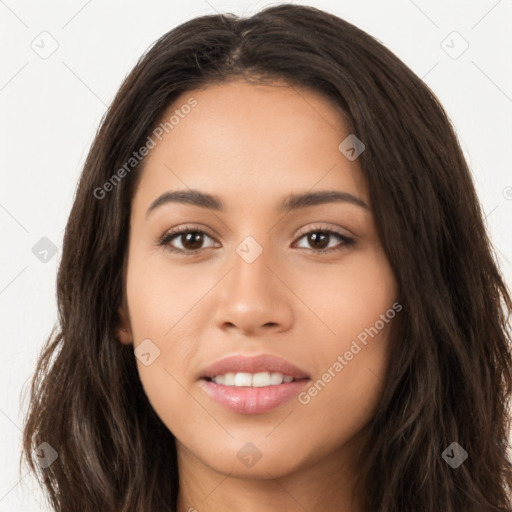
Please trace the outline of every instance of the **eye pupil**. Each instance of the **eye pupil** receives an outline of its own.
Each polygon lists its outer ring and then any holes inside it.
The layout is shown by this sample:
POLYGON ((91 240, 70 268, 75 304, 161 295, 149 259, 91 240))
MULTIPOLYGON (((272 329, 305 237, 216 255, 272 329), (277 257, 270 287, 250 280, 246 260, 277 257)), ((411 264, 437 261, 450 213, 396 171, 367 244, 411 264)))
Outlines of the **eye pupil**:
POLYGON ((308 235, 308 239, 309 243, 311 243, 314 248, 319 249, 323 249, 327 247, 328 243, 329 235, 325 233, 321 232, 313 232, 308 235), (320 240, 320 244, 318 243, 320 240))
POLYGON ((199 232, 195 231, 197 232, 190 232, 181 235, 182 237, 182 242, 184 238, 187 242, 182 244, 184 246, 186 250, 195 250, 201 247, 203 240, 202 241, 203 234, 199 232), (189 244, 191 243, 192 247, 186 245, 189 244))

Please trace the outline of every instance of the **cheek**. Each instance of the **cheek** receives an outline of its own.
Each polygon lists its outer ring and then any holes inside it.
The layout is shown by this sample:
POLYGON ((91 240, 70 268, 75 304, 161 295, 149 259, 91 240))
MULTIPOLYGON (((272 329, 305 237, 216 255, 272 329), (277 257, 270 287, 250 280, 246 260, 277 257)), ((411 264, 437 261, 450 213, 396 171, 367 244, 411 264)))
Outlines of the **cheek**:
POLYGON ((391 268, 382 250, 377 247, 347 254, 341 265, 323 265, 318 267, 310 278, 296 277, 294 290, 316 317, 311 327, 320 335, 314 338, 323 342, 321 352, 332 355, 332 350, 347 350, 352 340, 367 329, 379 321, 379 331, 383 328, 381 318, 397 299, 397 284, 391 268))
POLYGON ((205 275, 193 267, 174 264, 167 259, 164 254, 156 253, 150 256, 139 255, 136 250, 129 262, 127 276, 127 285, 128 307, 136 342, 138 337, 154 337, 159 340, 166 339, 175 335, 188 320, 189 316, 194 316, 194 306, 215 282, 210 274, 205 275))
MULTIPOLYGON (((398 316, 397 287, 392 270, 382 252, 372 250, 354 258, 336 273, 331 272, 329 279, 321 279, 316 282, 322 285, 321 293, 307 295, 308 305, 323 321, 315 323, 317 332, 324 332, 323 336, 315 336, 317 342, 308 356, 318 370, 317 378, 298 399, 312 427, 335 436, 342 424, 355 433, 370 420, 378 403, 389 362, 391 326, 398 316)), ((307 296, 304 289, 302 297, 307 296)))
POLYGON ((150 353, 149 357, 137 357, 136 361, 140 379, 150 403, 164 421, 174 415, 173 411, 180 410, 187 397, 182 386, 189 376, 185 374, 186 369, 193 366, 191 362, 198 349, 200 324, 195 315, 194 305, 208 289, 207 284, 197 276, 193 283, 190 275, 179 268, 159 262, 164 258, 142 258, 134 251, 129 261, 126 286, 132 331, 136 353, 150 353), (137 348, 145 346, 144 350, 137 348))
POLYGON ((298 397, 300 414, 307 422, 309 431, 327 440, 341 442, 354 436, 371 422, 383 391, 386 372, 390 363, 389 357, 391 343, 390 339, 392 320, 381 328, 378 316, 367 315, 363 323, 358 319, 347 319, 347 322, 338 321, 335 327, 339 334, 334 342, 318 346, 317 350, 322 355, 314 355, 318 360, 319 373, 298 397))

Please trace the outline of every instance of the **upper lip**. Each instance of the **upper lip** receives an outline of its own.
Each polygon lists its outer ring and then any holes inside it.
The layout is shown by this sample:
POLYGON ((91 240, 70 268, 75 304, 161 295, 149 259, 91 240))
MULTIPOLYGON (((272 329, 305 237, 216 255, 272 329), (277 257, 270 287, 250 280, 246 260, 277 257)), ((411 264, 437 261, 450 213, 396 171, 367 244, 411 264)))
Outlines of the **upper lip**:
POLYGON ((227 373, 237 373, 241 372, 250 373, 266 372, 273 373, 281 373, 285 375, 289 375, 297 379, 310 378, 306 372, 287 360, 270 354, 261 354, 253 356, 244 356, 239 354, 235 354, 223 358, 210 365, 200 373, 200 378, 212 378, 218 375, 223 375, 227 373))

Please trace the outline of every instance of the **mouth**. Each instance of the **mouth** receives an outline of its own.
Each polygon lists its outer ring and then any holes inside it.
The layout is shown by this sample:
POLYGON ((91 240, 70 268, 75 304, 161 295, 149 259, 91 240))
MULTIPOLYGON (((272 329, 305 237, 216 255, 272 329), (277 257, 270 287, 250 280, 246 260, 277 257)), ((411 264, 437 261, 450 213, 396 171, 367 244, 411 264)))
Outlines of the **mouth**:
POLYGON ((311 378, 307 373, 290 362, 276 356, 266 354, 249 357, 236 354, 220 360, 201 372, 199 380, 201 386, 210 398, 225 408, 234 412, 244 414, 254 414, 267 412, 289 401, 295 396, 302 391, 311 378))
POLYGON ((204 379, 220 384, 226 385, 262 387, 270 385, 277 385, 303 379, 309 379, 310 377, 306 372, 287 360, 270 354, 261 354, 250 356, 239 354, 233 354, 215 362, 200 372, 199 378, 204 379))
POLYGON ((226 386, 235 387, 259 387, 276 386, 310 379, 306 377, 296 377, 278 372, 267 372, 250 373, 248 372, 239 372, 237 373, 231 372, 211 377, 202 377, 203 380, 226 386))

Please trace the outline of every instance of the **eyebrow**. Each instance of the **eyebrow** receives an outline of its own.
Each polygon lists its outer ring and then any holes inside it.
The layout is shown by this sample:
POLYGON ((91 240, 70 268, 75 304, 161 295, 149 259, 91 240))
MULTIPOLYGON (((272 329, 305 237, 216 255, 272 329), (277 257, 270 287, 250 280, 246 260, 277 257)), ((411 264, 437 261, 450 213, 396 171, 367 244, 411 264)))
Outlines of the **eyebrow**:
MULTIPOLYGON (((338 202, 343 202, 355 205, 369 211, 369 206, 361 199, 347 192, 337 191, 323 191, 293 194, 286 196, 282 202, 278 205, 277 210, 280 213, 288 212, 299 209, 322 204, 338 202)), ((221 199, 217 196, 202 192, 190 188, 189 190, 167 191, 154 200, 146 212, 146 217, 157 208, 169 203, 174 203, 187 204, 222 212, 225 212, 225 206, 221 199)))

